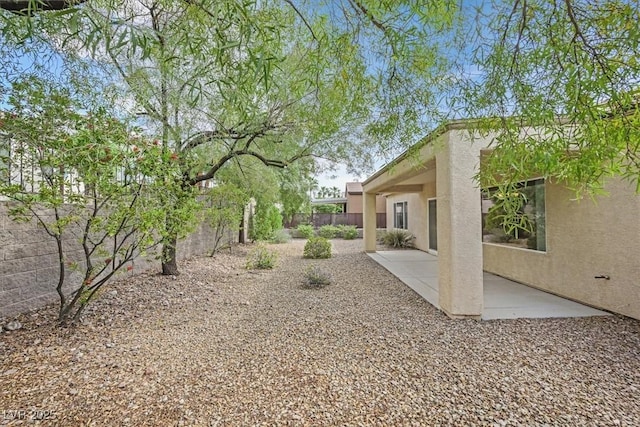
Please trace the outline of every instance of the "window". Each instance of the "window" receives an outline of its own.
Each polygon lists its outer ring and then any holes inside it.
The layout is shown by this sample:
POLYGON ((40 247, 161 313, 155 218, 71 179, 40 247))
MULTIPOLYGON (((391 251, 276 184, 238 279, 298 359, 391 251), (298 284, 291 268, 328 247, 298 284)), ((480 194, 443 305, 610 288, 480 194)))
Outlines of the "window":
POLYGON ((545 186, 543 178, 519 183, 507 190, 500 188, 491 188, 482 191, 482 223, 483 227, 482 234, 483 242, 493 243, 546 252, 545 214, 545 186), (505 190, 509 192, 509 198, 504 194, 505 190))
POLYGON ((407 205, 407 201, 403 202, 394 203, 394 228, 401 229, 407 229, 408 227, 407 205))

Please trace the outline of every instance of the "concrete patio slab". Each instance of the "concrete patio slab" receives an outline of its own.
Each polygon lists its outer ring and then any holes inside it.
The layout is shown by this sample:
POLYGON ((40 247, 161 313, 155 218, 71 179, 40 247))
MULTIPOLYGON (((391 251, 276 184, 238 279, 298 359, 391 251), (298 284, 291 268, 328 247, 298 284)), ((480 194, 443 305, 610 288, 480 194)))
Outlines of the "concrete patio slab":
MULTIPOLYGON (((588 306, 485 272, 483 276, 483 306, 482 320, 526 318, 573 317, 605 316, 611 314, 588 306)), ((439 309, 438 264, 436 256, 417 250, 397 250, 395 251, 380 251, 367 254, 373 259, 434 306, 439 309)))

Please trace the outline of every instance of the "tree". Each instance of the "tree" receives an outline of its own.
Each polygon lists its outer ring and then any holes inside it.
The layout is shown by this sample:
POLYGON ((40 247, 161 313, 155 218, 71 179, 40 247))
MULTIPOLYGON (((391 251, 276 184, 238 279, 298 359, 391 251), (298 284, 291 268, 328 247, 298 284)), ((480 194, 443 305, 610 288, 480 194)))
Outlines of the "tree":
POLYGON ((280 188, 279 200, 282 206, 282 211, 285 222, 291 223, 295 215, 301 213, 310 213, 310 198, 307 190, 311 187, 312 174, 311 170, 302 163, 299 162, 279 172, 280 188))
POLYGON ((0 194, 10 199, 9 216, 16 221, 36 221, 56 244, 58 275, 56 289, 60 300, 58 318, 61 323, 75 322, 92 299, 116 274, 133 269, 134 259, 157 245, 156 235, 164 220, 163 205, 157 196, 166 190, 164 178, 179 171, 156 143, 132 138, 132 128, 112 117, 102 109, 90 109, 67 91, 40 79, 24 77, 23 81, 15 82, 6 100, 9 110, 0 124, 3 140, 3 162, 5 175, 0 188, 0 194), (82 254, 75 258, 73 252, 82 254))
POLYGON ((75 5, 83 3, 87 0, 0 0, 0 9, 27 14, 31 14, 40 11, 51 11, 55 10, 57 11, 67 9, 75 5))
POLYGON ((313 207, 313 211, 319 213, 342 213, 343 209, 341 205, 335 204, 321 204, 319 205, 314 205, 313 207))
POLYGON ((229 237, 229 233, 233 231, 237 231, 243 226, 244 208, 249 203, 249 198, 246 192, 236 186, 229 184, 220 184, 206 192, 205 207, 204 217, 213 230, 214 234, 211 251, 211 257, 227 242, 222 241, 226 236, 229 237))
POLYGON ((476 43, 475 60, 482 77, 468 81, 464 98, 467 115, 488 117, 478 122, 479 129, 496 135, 493 151, 485 160, 479 178, 483 186, 502 184, 504 194, 512 194, 518 181, 534 175, 560 179, 572 187, 578 194, 599 194, 607 177, 617 175, 634 181, 640 191, 640 112, 638 108, 638 82, 640 78, 640 63, 637 58, 640 41, 640 11, 636 3, 613 0, 591 1, 575 0, 553 1, 494 2, 485 6, 477 20, 482 26, 476 43))
MULTIPOLYGON (((291 34, 301 38, 300 30, 284 31, 292 22, 292 13, 277 8, 253 6, 239 14, 235 2, 202 2, 196 6, 177 2, 128 3, 118 10, 106 2, 107 10, 98 9, 98 2, 84 5, 93 23, 98 22, 105 55, 100 59, 119 73, 144 114, 149 128, 155 128, 161 138, 163 147, 174 154, 183 166, 182 187, 187 187, 214 177, 227 162, 239 156, 252 156, 268 166, 283 167, 300 158, 322 150, 320 140, 326 145, 344 120, 350 119, 359 94, 344 92, 344 82, 333 78, 327 71, 335 69, 333 45, 323 46, 322 53, 304 48, 291 34), (335 98, 339 94, 353 97, 341 110, 335 98), (145 44, 152 44, 146 51, 139 47, 145 44), (220 27, 220 15, 226 26, 220 27), (120 45, 120 39, 130 41, 120 45)), ((164 245, 163 272, 168 275, 177 273, 175 245, 182 221, 169 221, 166 227, 169 231, 164 245)))
MULTIPOLYGON (((227 163, 241 156, 252 156, 267 166, 283 168, 304 157, 312 156, 337 161, 348 160, 352 166, 371 165, 380 155, 392 155, 391 147, 411 143, 420 124, 432 121, 442 113, 434 101, 446 66, 439 44, 424 44, 423 39, 440 36, 453 21, 455 1, 431 1, 428 9, 415 2, 337 1, 326 8, 313 8, 313 2, 265 1, 204 0, 197 2, 92 0, 77 8, 30 18, 10 16, 6 34, 20 41, 27 37, 48 41, 59 51, 69 55, 78 54, 94 65, 103 65, 105 76, 118 75, 126 92, 124 106, 131 106, 130 112, 139 113, 149 133, 156 133, 166 155, 175 157, 182 167, 179 190, 188 196, 188 187, 215 177, 227 163)), ((184 200, 182 196, 167 194, 168 212, 164 245, 163 273, 177 273, 175 243, 186 221, 171 214, 184 200)))
POLYGON ((257 202, 256 209, 252 222, 252 226, 250 229, 250 235, 252 240, 271 240, 277 231, 283 229, 283 219, 277 207, 272 204, 257 202))

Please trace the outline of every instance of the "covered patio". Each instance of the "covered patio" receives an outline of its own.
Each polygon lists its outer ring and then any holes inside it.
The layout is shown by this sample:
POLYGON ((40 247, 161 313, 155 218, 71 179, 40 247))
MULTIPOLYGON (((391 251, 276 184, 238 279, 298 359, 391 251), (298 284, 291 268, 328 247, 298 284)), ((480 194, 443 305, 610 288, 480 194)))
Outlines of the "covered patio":
POLYGON ((627 300, 616 300, 608 305, 600 302, 615 294, 610 273, 618 258, 607 257, 604 263, 590 252, 582 252, 580 258, 584 261, 578 271, 573 271, 576 249, 572 242, 581 241, 586 248, 593 248, 595 243, 582 237, 591 233, 572 230, 572 219, 591 214, 574 208, 554 186, 541 196, 541 202, 551 214, 543 213, 546 223, 541 248, 518 247, 483 241, 483 199, 476 180, 482 157, 490 150, 491 137, 471 130, 468 121, 451 122, 428 135, 404 153, 363 182, 364 216, 364 250, 432 304, 452 318, 493 319, 501 318, 589 316, 608 314, 554 295, 585 302, 594 301, 593 307, 619 307, 628 306, 627 300), (416 251, 378 252, 375 207, 376 195, 387 199, 387 230, 403 230, 413 235, 416 251))
MULTIPOLYGON (((483 308, 481 316, 481 320, 528 318, 549 318, 603 316, 611 314, 606 312, 506 279, 496 275, 484 272, 483 277, 483 308)), ((435 307, 440 309, 439 300, 438 267, 437 257, 419 250, 396 250, 394 251, 379 251, 368 255, 435 307)))
POLYGON ((489 143, 488 139, 469 137, 466 121, 451 123, 435 131, 363 182, 364 200, 364 250, 369 253, 376 252, 375 195, 384 195, 387 199, 387 229, 405 229, 415 237, 415 248, 437 254, 437 307, 453 318, 480 318, 483 313, 483 260, 482 256, 480 192, 474 180, 479 165, 481 152, 489 143))

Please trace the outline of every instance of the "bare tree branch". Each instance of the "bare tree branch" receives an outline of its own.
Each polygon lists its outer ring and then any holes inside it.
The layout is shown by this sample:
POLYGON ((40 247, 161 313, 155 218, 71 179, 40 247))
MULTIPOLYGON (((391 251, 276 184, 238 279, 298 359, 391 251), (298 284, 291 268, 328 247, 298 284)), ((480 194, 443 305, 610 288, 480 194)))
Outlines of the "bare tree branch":
POLYGON ((316 42, 318 40, 312 28, 308 22, 303 14, 302 14, 291 0, 283 0, 288 4, 289 4, 296 13, 301 19, 306 27, 307 27, 313 38, 316 42))

